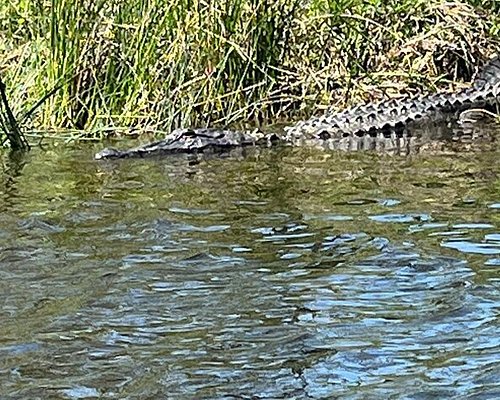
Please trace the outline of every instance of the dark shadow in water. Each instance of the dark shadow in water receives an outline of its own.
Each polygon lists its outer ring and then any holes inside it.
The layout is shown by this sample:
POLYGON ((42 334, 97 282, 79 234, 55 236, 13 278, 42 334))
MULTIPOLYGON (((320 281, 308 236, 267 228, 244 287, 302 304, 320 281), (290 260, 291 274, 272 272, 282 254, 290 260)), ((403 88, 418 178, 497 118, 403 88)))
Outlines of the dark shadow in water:
MULTIPOLYGON (((498 124, 477 122, 472 123, 466 122, 459 124, 455 122, 445 123, 428 123, 423 122, 409 129, 403 129, 397 133, 377 134, 369 134, 362 136, 355 136, 337 137, 319 141, 315 139, 309 142, 312 146, 323 148, 328 151, 341 151, 345 152, 366 151, 395 156, 406 156, 423 153, 427 154, 431 153, 481 151, 497 142, 500 128, 498 124)), ((303 143, 308 144, 307 139, 303 143)))
POLYGON ((12 207, 15 206, 19 198, 17 187, 17 183, 23 172, 24 167, 27 163, 27 155, 25 151, 10 151, 3 155, 2 172, 3 200, 2 204, 0 204, 0 209, 3 211, 12 207))

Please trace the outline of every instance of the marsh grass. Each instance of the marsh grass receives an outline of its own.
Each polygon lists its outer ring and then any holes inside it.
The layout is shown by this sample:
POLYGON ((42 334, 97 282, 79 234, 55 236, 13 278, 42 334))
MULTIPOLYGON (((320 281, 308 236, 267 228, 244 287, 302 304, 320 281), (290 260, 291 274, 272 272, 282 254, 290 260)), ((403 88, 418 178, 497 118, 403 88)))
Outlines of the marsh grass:
POLYGON ((361 100, 373 100, 450 86, 452 81, 470 80, 477 65, 497 50, 499 33, 498 2, 450 2, 414 0, 365 1, 359 0, 178 0, 123 1, 119 0, 47 0, 36 2, 25 0, 12 0, 0 6, 0 73, 4 77, 13 108, 19 115, 55 87, 62 86, 31 118, 31 126, 46 129, 83 129, 91 136, 158 130, 167 131, 179 126, 253 125, 304 117, 329 106, 342 107, 361 100))

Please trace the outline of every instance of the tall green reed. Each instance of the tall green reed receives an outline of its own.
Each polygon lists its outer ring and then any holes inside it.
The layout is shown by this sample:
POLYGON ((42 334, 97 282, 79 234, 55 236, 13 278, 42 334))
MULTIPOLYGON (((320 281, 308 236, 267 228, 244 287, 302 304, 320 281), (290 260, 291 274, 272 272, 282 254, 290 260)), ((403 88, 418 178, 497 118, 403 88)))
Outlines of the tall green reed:
POLYGON ((485 26, 494 35, 496 24, 484 21, 464 27, 459 24, 472 12, 465 3, 456 2, 467 11, 455 18, 447 16, 439 0, 388 0, 190 0, 131 0, 48 0, 42 1, 12 0, 0 6, 0 70, 5 72, 7 85, 16 108, 28 107, 55 86, 64 85, 44 106, 34 123, 42 127, 75 128, 95 131, 106 128, 143 127, 168 131, 177 126, 223 125, 229 123, 248 124, 307 113, 321 104, 336 103, 368 93, 366 88, 392 78, 384 71, 397 70, 415 71, 396 79, 415 79, 442 73, 429 69, 433 57, 441 52, 440 45, 452 41, 459 29, 459 46, 474 51, 495 46, 488 41, 468 43, 467 34, 479 34, 482 39, 485 26), (414 62, 420 55, 423 62, 414 62), (412 52, 417 56, 413 58, 407 56, 412 52))

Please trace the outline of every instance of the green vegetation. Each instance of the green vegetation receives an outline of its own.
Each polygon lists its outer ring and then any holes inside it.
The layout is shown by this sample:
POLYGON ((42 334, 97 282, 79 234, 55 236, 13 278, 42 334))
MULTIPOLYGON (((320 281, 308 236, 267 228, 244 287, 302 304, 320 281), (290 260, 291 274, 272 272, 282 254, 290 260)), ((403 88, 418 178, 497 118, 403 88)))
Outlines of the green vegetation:
POLYGON ((449 85, 449 81, 470 79, 477 64, 498 50, 500 32, 499 3, 495 1, 458 1, 453 3, 431 0, 178 0, 123 1, 119 0, 9 0, 0 4, 0 75, 5 83, 14 115, 22 115, 41 99, 47 97, 37 113, 31 115, 29 126, 39 129, 80 129, 95 135, 128 132, 132 129, 168 131, 177 126, 233 125, 265 123, 302 117, 327 106, 342 107, 355 101, 374 99, 449 85), (51 97, 46 94, 62 85, 51 97))
POLYGON ((29 149, 29 145, 19 127, 18 121, 13 114, 9 104, 5 90, 6 87, 0 76, 0 132, 2 132, 4 137, 4 142, 8 141, 12 150, 22 150, 29 149))

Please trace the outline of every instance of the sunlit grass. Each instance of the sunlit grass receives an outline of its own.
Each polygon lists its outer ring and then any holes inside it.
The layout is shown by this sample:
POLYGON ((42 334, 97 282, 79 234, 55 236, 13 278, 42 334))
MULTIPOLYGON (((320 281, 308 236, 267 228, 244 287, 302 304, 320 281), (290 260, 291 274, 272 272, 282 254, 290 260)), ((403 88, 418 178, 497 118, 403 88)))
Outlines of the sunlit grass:
POLYGON ((63 88, 49 98, 33 118, 31 125, 37 128, 58 129, 67 128, 85 130, 97 136, 120 129, 143 127, 168 131, 174 127, 237 124, 254 125, 279 120, 302 117, 327 106, 341 107, 363 99, 376 99, 426 88, 433 90, 453 79, 469 79, 480 59, 485 59, 498 48, 499 24, 497 2, 450 2, 414 0, 395 1, 331 0, 179 0, 124 1, 118 0, 52 0, 46 1, 11 0, 0 5, 0 72, 6 83, 13 110, 20 115, 53 88, 63 83, 63 88))

